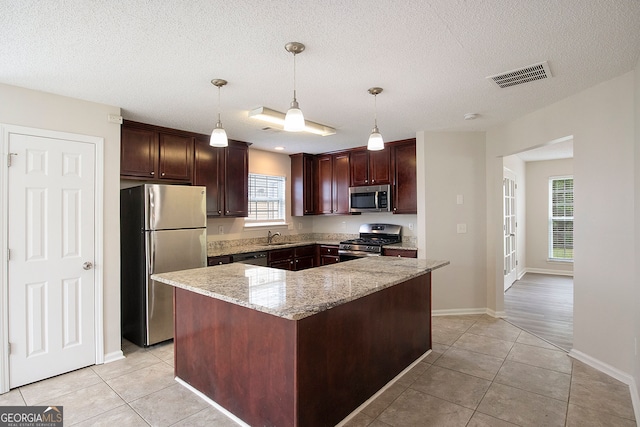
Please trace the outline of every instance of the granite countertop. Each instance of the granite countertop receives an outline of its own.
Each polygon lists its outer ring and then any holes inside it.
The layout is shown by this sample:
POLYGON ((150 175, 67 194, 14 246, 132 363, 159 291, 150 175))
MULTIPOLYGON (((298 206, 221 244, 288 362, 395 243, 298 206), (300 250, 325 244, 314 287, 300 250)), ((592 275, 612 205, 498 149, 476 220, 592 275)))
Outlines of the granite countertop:
POLYGON ((449 264, 445 261, 390 257, 368 257, 340 263, 298 271, 290 271, 238 263, 152 275, 152 279, 180 288, 287 319, 298 320, 365 296, 421 275, 449 264))
MULTIPOLYGON (((222 256, 251 252, 266 251, 303 246, 318 244, 321 245, 339 245, 341 240, 304 240, 306 241, 286 242, 276 242, 276 244, 269 245, 265 243, 253 243, 229 247, 217 248, 208 248, 207 255, 209 257, 222 256)), ((415 243, 405 242, 382 246, 384 248, 391 248, 405 250, 417 250, 415 243)))

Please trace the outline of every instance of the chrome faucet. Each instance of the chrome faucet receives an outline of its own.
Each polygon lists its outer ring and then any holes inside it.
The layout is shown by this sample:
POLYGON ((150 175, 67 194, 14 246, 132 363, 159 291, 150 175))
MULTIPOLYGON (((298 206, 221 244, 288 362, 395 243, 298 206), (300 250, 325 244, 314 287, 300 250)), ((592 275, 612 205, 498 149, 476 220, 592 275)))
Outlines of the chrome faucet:
POLYGON ((281 233, 279 232, 273 233, 273 235, 269 229, 267 239, 267 244, 272 244, 272 242, 273 238, 277 236, 281 236, 281 233))

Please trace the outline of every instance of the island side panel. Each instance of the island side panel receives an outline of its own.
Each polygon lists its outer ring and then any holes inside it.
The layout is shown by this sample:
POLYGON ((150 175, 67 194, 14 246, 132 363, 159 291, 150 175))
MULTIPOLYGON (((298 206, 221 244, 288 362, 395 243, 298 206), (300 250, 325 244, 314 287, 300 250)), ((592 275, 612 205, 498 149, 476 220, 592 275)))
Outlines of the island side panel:
POLYGON ((431 348, 431 274, 427 273, 405 282, 348 303, 300 320, 298 324, 298 366, 297 370, 298 410, 298 426, 334 426, 403 370, 431 348))
POLYGON ((174 295, 175 317, 175 332, 174 345, 175 375, 201 392, 250 425, 271 426, 295 426, 294 372, 295 368, 295 322, 181 289, 176 288, 174 295))

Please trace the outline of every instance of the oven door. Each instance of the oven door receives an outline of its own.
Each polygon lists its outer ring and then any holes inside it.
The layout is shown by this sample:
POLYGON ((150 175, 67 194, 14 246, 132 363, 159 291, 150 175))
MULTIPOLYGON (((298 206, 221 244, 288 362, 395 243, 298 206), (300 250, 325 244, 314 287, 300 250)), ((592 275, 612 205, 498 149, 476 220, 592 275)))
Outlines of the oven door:
POLYGON ((357 259, 365 257, 372 257, 381 256, 381 253, 373 252, 360 251, 346 250, 339 250, 338 253, 340 262, 357 259))

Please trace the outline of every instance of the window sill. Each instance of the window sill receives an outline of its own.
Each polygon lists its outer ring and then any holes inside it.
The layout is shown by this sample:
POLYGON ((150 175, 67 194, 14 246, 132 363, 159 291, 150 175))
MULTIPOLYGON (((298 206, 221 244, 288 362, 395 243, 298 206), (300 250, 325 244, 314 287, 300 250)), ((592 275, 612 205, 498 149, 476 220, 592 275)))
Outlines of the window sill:
POLYGON ((556 263, 572 263, 575 261, 572 259, 547 259, 547 262, 556 263))
POLYGON ((274 228, 288 228, 289 224, 285 222, 277 221, 279 222, 263 222, 245 223, 244 226, 245 229, 250 229, 265 228, 269 227, 274 228))

